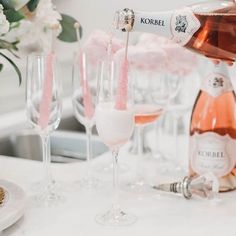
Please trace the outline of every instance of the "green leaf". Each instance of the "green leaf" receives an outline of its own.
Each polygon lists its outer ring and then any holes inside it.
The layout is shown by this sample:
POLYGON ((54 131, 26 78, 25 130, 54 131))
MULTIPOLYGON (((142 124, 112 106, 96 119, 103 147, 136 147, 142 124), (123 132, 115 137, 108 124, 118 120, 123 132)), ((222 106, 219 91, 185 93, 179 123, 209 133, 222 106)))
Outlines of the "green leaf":
POLYGON ((20 26, 20 22, 13 22, 10 24, 10 28, 9 31, 13 30, 14 29, 19 27, 20 26))
POLYGON ((17 45, 18 45, 20 41, 19 40, 15 40, 17 41, 11 42, 12 46, 12 50, 18 51, 18 49, 17 45))
POLYGON ((22 79, 21 73, 19 69, 15 63, 8 57, 4 54, 0 52, 0 55, 4 58, 12 65, 16 72, 18 76, 19 80, 19 85, 21 85, 22 79))
POLYGON ((33 12, 37 7, 39 2, 39 0, 30 0, 27 5, 27 6, 29 10, 29 11, 33 12))
POLYGON ((3 68, 3 64, 1 62, 0 67, 0 72, 1 72, 3 68))
POLYGON ((13 9, 18 10, 25 6, 30 0, 0 0, 0 3, 3 5, 4 9, 13 9))
POLYGON ((0 0, 0 4, 2 4, 5 10, 6 9, 14 9, 14 7, 10 2, 9 0, 0 0))
POLYGON ((7 49, 11 48, 11 43, 2 39, 0 39, 0 49, 7 49))
POLYGON ((18 40, 17 40, 13 42, 9 42, 5 40, 1 39, 0 40, 0 49, 14 50, 16 51, 18 50, 17 45, 19 42, 18 40))
POLYGON ((7 20, 11 23, 18 22, 23 19, 24 19, 24 15, 23 15, 19 12, 18 12, 13 9, 7 9, 9 10, 5 10, 4 13, 6 16, 7 20))
POLYGON ((9 51, 11 54, 17 58, 19 58, 19 56, 13 51, 18 51, 18 47, 17 46, 19 42, 17 39, 17 41, 9 42, 5 40, 1 39, 0 40, 0 49, 4 49, 9 51))
MULTIPOLYGON (((60 35, 58 37, 59 40, 66 42, 71 42, 69 43, 76 42, 78 40, 77 37, 76 28, 75 30, 74 24, 78 21, 69 15, 61 14, 62 16, 62 20, 60 22, 62 27, 62 31, 60 35)), ((81 26, 79 30, 80 32, 80 39, 82 36, 82 28, 81 26)))

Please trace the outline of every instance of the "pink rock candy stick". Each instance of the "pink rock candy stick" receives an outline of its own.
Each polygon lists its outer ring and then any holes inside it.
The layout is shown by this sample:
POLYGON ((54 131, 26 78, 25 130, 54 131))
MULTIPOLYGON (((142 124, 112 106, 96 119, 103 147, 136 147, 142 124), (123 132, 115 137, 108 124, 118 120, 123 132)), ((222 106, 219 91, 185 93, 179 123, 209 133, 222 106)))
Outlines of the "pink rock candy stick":
POLYGON ((115 104, 115 109, 120 110, 126 110, 127 106, 127 96, 128 78, 128 72, 129 64, 127 58, 125 58, 121 63, 120 73, 119 76, 118 87, 116 99, 115 104))
POLYGON ((42 96, 40 106, 39 114, 39 118, 38 125, 42 128, 40 129, 45 129, 47 126, 49 121, 50 113, 50 109, 52 100, 53 80, 53 60, 54 56, 53 53, 51 53, 47 55, 46 60, 46 65, 45 78, 43 86, 42 96))
POLYGON ((80 70, 80 74, 82 78, 81 83, 83 94, 83 100, 85 112, 85 117, 90 120, 93 118, 94 114, 94 110, 91 93, 87 79, 86 68, 86 58, 84 53, 82 52, 80 56, 79 64, 80 70))

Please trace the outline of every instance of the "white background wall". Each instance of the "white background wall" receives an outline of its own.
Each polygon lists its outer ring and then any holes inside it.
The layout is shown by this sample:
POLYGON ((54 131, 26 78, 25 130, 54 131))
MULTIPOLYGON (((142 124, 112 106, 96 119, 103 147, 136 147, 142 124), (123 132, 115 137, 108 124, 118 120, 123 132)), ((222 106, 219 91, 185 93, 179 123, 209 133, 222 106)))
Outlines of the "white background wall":
POLYGON ((54 1, 58 8, 61 12, 65 12, 76 17, 81 23, 84 27, 85 33, 89 33, 92 29, 97 28, 107 29, 111 23, 115 10, 122 9, 126 7, 132 8, 137 10, 150 11, 158 11, 180 7, 191 3, 198 2, 198 0, 54 0, 54 1))
MULTIPOLYGON (((111 24, 114 16, 114 11, 128 7, 133 9, 145 11, 158 11, 179 8, 183 6, 198 2, 200 0, 53 0, 60 12, 66 13, 73 16, 80 21, 83 27, 84 31, 83 39, 86 39, 89 34, 95 29, 107 30, 111 24)), ((58 44, 59 47, 63 54, 63 57, 67 57, 69 52, 76 46, 74 45, 66 45, 58 44)))

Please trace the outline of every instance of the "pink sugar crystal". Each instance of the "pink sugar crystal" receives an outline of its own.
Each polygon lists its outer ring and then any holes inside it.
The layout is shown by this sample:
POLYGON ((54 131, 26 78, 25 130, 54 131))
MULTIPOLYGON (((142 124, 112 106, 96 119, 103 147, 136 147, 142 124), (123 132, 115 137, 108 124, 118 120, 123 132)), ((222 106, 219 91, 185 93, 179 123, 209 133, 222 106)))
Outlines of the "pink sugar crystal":
POLYGON ((93 106, 91 93, 89 87, 87 80, 84 80, 83 83, 83 99, 85 111, 85 117, 90 120, 93 118, 94 114, 94 108, 93 106))
POLYGON ((119 76, 118 87, 116 99, 115 104, 115 109, 122 110, 126 110, 127 106, 127 102, 128 90, 127 92, 128 84, 128 72, 129 64, 127 59, 124 59, 121 63, 120 73, 119 76))
POLYGON ((91 92, 89 86, 87 79, 86 66, 86 58, 84 53, 82 52, 81 51, 79 63, 80 70, 80 74, 82 78, 81 83, 83 94, 83 101, 85 112, 85 117, 90 120, 93 118, 94 114, 94 109, 93 105, 91 92))
MULTIPOLYGON (((94 30, 89 36, 84 45, 83 49, 87 54, 89 62, 96 66, 99 61, 101 60, 105 60, 107 56, 108 46, 111 40, 111 36, 107 33, 103 31, 99 30, 94 30)), ((124 47, 123 42, 119 39, 115 37, 112 37, 112 42, 110 46, 111 54, 113 54, 120 49, 124 47)))
POLYGON ((49 121, 50 113, 50 109, 52 100, 53 80, 53 60, 54 56, 53 53, 51 53, 47 55, 46 60, 46 66, 45 77, 43 87, 42 96, 40 106, 39 114, 39 118, 38 125, 42 128, 40 129, 45 129, 47 126, 49 121))
MULTIPOLYGON (((163 71, 163 67, 166 60, 167 56, 164 50, 160 48, 158 50, 158 48, 151 50, 152 49, 147 49, 137 46, 129 46, 129 64, 132 69, 147 70, 149 70, 155 72, 161 72, 163 71)), ((123 61, 124 59, 123 60, 125 53, 125 49, 120 49, 115 55, 115 60, 118 61, 123 61)))

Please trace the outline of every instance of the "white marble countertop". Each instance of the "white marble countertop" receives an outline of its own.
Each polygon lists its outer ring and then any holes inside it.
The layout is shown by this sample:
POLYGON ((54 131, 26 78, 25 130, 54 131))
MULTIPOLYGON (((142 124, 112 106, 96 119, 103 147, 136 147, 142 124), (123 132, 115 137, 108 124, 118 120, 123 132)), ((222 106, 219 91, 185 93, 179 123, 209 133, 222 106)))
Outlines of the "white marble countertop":
MULTIPOLYGON (((157 235, 198 235, 216 236, 219 235, 231 236, 236 234, 235 221, 236 223, 236 206, 235 202, 236 196, 236 192, 232 192, 221 194, 222 202, 218 204, 213 204, 208 201, 204 201, 197 199, 186 200, 180 196, 154 193, 148 194, 141 199, 132 193, 124 191, 120 191, 120 197, 123 208, 136 215, 138 219, 134 225, 123 227, 106 227, 97 224, 94 219, 95 215, 102 212, 111 205, 112 179, 110 174, 99 175, 105 182, 103 189, 90 191, 76 187, 75 182, 83 173, 85 166, 83 162, 70 164, 53 164, 53 171, 56 179, 63 182, 68 187, 63 193, 66 198, 65 203, 58 207, 44 208, 40 208, 32 205, 31 198, 33 193, 30 186, 35 182, 39 180, 42 172, 42 166, 40 162, 12 158, 0 156, 0 178, 9 180, 21 186, 25 191, 28 197, 28 201, 25 216, 17 223, 3 232, 1 236, 65 236, 63 235, 72 236, 103 236, 148 235, 152 236, 157 235)), ((133 156, 129 155, 123 149, 120 159, 131 167, 130 171, 125 174, 121 174, 120 182, 126 181, 132 172, 132 168, 134 164, 133 156)), ((100 163, 109 161, 111 156, 107 153, 93 161, 95 166, 100 163)))
MULTIPOLYGON (((222 202, 216 205, 209 202, 197 199, 187 200, 178 196, 155 193, 146 195, 142 199, 135 194, 123 190, 119 193, 122 205, 126 210, 136 215, 138 219, 136 223, 130 226, 117 228, 111 227, 105 227, 97 224, 94 219, 96 214, 100 213, 107 209, 111 204, 112 194, 112 178, 111 174, 100 174, 100 176, 105 182, 104 187, 98 190, 90 191, 78 188, 75 183, 84 172, 85 167, 84 163, 62 164, 52 164, 53 172, 56 180, 61 181, 68 187, 62 193, 66 198, 66 202, 60 206, 49 208, 41 208, 33 206, 31 199, 34 193, 31 189, 32 183, 39 181, 42 175, 42 164, 39 162, 0 156, 0 179, 4 179, 14 182, 24 189, 28 198, 27 206, 24 217, 17 223, 3 232, 1 236, 66 236, 75 236, 79 235, 84 236, 121 236, 132 235, 139 236, 147 234, 151 236, 158 235, 162 235, 166 236, 171 235, 192 236, 207 235, 220 235, 230 236, 236 234, 235 221, 236 223, 236 206, 235 202, 236 196, 236 191, 228 193, 221 194, 222 202)), ((25 111, 21 111, 10 114, 2 115, 0 121, 1 136, 5 135, 9 132, 9 128, 20 129, 26 124, 25 111)), ((130 166, 130 171, 120 175, 120 183, 126 182, 133 173, 132 169, 135 165, 134 157, 128 154, 125 148, 121 153, 120 160, 130 166)), ((94 165, 111 160, 110 154, 106 153, 94 161, 94 165)), ((63 103, 67 109, 67 113, 70 113, 71 107, 71 101, 68 99, 63 103)), ((186 154, 186 141, 180 145, 180 151, 186 154)), ((160 182, 167 179, 162 176, 158 176, 156 180, 160 182)), ((182 159, 186 161, 186 155, 178 154, 182 159)), ((153 177, 150 171, 150 178, 153 177)))

